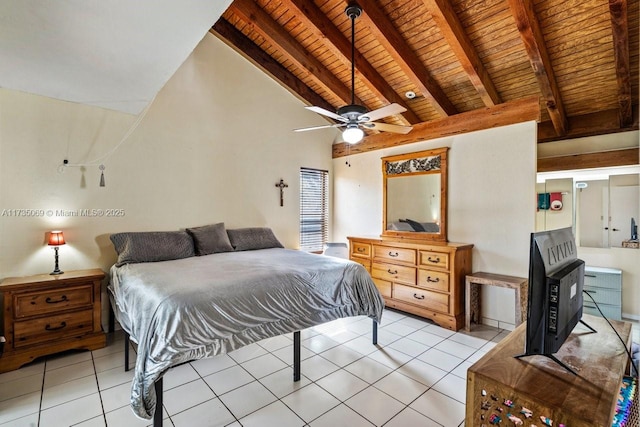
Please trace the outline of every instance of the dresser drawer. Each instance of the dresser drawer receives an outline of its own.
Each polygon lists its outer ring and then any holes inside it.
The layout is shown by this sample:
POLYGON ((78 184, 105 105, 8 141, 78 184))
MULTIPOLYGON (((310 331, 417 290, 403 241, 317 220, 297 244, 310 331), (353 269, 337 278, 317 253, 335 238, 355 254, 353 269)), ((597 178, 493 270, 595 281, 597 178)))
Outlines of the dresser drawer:
POLYGON ((93 329, 93 311, 91 309, 82 311, 67 313, 49 317, 15 322, 14 325, 14 347, 17 348, 64 338, 72 336, 80 336, 87 333, 91 333, 93 329))
POLYGON ((359 257, 370 258, 371 254, 371 244, 367 243, 360 242, 352 242, 351 249, 351 257, 359 257))
POLYGON ((419 264, 423 266, 435 267, 447 270, 449 269, 449 254, 440 252, 428 251, 420 251, 420 257, 419 264))
MULTIPOLYGON (((600 304, 599 302, 598 306, 602 312, 608 319, 617 320, 621 320, 621 306, 619 305, 615 306, 615 305, 600 304)), ((584 300, 583 307, 583 314, 588 314, 600 317, 602 316, 592 301, 588 301, 588 297, 584 300)))
POLYGON ((398 248, 384 246, 380 246, 374 245, 374 258, 381 260, 387 260, 391 262, 399 262, 411 264, 416 264, 416 249, 398 248))
POLYGON ((416 268, 414 267, 401 266, 392 264, 374 262, 372 265, 372 271, 371 273, 372 277, 393 282, 398 282, 411 285, 415 285, 416 281, 416 268))
POLYGON ((45 314, 50 313, 56 313, 63 310, 80 308, 81 307, 90 307, 93 303, 93 288, 91 283, 83 285, 53 289, 49 291, 44 291, 16 294, 14 297, 14 315, 16 319, 45 314))
MULTIPOLYGON (((600 304, 621 305, 621 294, 620 290, 611 289, 605 288, 600 288, 589 286, 584 286, 584 291, 588 293, 593 299, 596 303, 600 304)), ((583 296, 584 303, 589 302, 593 305, 593 302, 589 296, 583 296)))
POLYGON ((585 269, 585 284, 584 282, 585 287, 596 287, 600 288, 621 289, 621 282, 622 278, 621 274, 609 273, 604 273, 597 271, 590 271, 589 269, 585 269))
POLYGON ((449 283, 449 274, 446 272, 422 269, 422 268, 418 270, 417 282, 417 286, 428 289, 431 289, 443 292, 450 292, 449 283))
POLYGON ((371 278, 382 296, 385 297, 390 298, 392 295, 392 283, 389 281, 384 280, 376 278, 371 278))
POLYGON ((363 258, 352 257, 351 260, 352 261, 356 262, 362 265, 366 268, 368 272, 370 272, 371 266, 371 262, 369 259, 363 258))
POLYGON ((394 284, 393 289, 393 298, 399 300, 422 306, 423 307, 432 310, 440 312, 448 313, 449 309, 449 299, 448 295, 412 287, 394 284))

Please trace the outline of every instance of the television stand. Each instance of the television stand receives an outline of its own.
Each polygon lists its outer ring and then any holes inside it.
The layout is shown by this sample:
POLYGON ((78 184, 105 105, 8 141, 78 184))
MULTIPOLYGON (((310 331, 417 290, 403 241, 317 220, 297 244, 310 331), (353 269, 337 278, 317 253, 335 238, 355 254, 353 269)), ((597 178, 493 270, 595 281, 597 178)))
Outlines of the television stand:
MULTIPOLYGON (((571 373, 577 376, 578 374, 566 364, 557 358, 552 354, 547 354, 527 353, 514 356, 516 359, 520 359, 524 357, 537 355, 546 357, 551 359, 571 373)), ((587 328, 593 333, 597 333, 597 331, 588 324, 581 319, 579 322, 587 328)))
MULTIPOLYGON (((611 427, 623 376, 628 370, 629 358, 619 339, 603 318, 588 315, 584 315, 585 321, 597 329, 597 334, 589 333, 587 329, 578 325, 555 355, 575 368, 579 375, 570 375, 561 367, 546 357, 533 357, 525 362, 512 357, 525 349, 526 322, 519 326, 467 370, 466 416, 465 427, 479 427, 483 424, 490 425, 489 419, 493 414, 502 419, 502 425, 509 424, 507 417, 509 413, 527 424, 541 425, 540 416, 553 420, 553 427, 563 424, 569 427, 611 427), (531 411, 532 418, 526 419, 526 414, 521 414, 522 406, 531 411)), ((612 324, 629 348, 631 344, 631 323, 611 320, 612 324)))

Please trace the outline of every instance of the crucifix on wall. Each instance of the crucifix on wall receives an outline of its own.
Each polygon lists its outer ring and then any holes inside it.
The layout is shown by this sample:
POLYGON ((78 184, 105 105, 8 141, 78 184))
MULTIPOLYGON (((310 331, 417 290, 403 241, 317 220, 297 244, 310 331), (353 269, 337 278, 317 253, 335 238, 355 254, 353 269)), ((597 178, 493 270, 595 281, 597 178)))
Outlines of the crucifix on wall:
POLYGON ((284 193, 283 189, 288 187, 288 184, 285 184, 283 180, 284 179, 280 179, 280 182, 274 185, 280 189, 280 205, 282 208, 283 204, 283 197, 284 193))

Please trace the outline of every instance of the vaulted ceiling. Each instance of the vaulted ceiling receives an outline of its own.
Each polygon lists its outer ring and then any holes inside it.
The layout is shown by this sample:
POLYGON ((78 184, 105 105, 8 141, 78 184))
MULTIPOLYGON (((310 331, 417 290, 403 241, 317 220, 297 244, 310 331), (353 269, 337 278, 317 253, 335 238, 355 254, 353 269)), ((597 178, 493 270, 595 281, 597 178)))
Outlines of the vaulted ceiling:
MULTIPOLYGON (((364 12, 355 22, 355 101, 371 111, 394 102, 404 106, 407 112, 386 119, 387 123, 413 125, 413 130, 407 135, 369 132, 364 141, 348 148, 353 153, 528 120, 538 120, 538 142, 552 141, 638 129, 638 104, 639 0, 357 0, 364 12), (407 92, 416 93, 414 98, 406 97, 407 92)), ((332 111, 351 102, 351 22, 345 11, 348 2, 343 0, 235 0, 210 30, 261 68, 306 103, 332 111)), ((338 143, 334 145, 334 158, 346 154, 346 144, 338 143)), ((638 163, 638 151, 629 155, 638 163)))

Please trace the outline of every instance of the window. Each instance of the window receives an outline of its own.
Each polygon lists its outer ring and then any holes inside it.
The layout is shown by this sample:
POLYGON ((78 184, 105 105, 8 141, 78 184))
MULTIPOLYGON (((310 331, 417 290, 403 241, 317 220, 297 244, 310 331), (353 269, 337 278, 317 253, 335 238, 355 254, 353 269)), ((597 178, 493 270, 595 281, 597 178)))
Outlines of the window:
POLYGON ((309 252, 322 252, 327 239, 328 219, 328 171, 306 168, 300 168, 300 249, 309 252))

